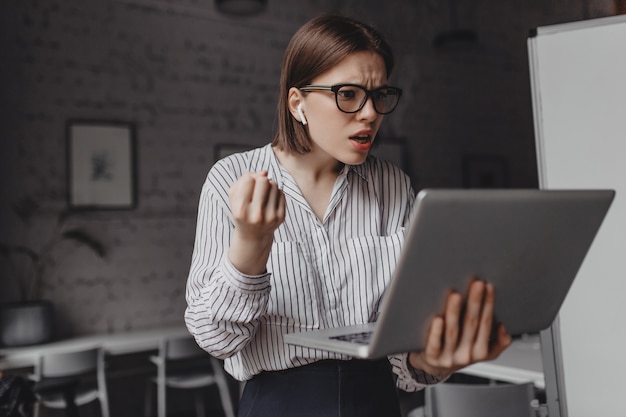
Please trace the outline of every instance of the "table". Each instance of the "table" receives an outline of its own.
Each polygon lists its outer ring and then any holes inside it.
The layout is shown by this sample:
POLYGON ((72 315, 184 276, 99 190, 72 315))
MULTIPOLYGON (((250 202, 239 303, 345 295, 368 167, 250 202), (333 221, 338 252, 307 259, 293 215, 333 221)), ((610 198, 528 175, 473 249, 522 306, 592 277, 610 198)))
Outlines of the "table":
MULTIPOLYGON (((138 330, 120 333, 90 335, 73 338, 36 346, 8 348, 0 348, 0 369, 6 370, 20 368, 33 367, 41 354, 60 352, 101 345, 109 355, 119 355, 146 351, 157 349, 161 341, 169 337, 189 334, 187 329, 182 325, 144 330, 138 330)), ((489 379, 514 383, 533 382, 537 388, 544 389, 545 383, 542 365, 539 335, 527 335, 515 341, 497 360, 475 364, 465 368, 461 372, 465 374, 477 376, 489 379)))
POLYGON ((491 361, 478 363, 465 368, 461 372, 465 374, 482 377, 489 379, 514 383, 518 383, 533 382, 536 387, 540 389, 545 389, 545 382, 542 363, 541 347, 540 342, 539 335, 526 335, 519 339, 516 339, 510 347, 502 353, 498 359, 491 361))
POLYGON ((170 337, 189 335, 188 330, 182 325, 144 330, 137 330, 117 333, 86 335, 34 346, 20 347, 0 348, 0 369, 4 370, 21 368, 32 367, 41 355, 63 352, 98 346, 102 346, 108 355, 118 355, 148 351, 158 349, 160 342, 170 337))

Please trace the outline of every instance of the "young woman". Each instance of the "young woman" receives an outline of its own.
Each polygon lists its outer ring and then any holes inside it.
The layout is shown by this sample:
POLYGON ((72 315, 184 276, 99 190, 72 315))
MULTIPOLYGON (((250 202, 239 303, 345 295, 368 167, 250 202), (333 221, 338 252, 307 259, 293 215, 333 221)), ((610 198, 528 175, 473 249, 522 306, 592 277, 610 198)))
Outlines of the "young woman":
POLYGON ((476 280, 465 295, 450 294, 443 315, 433 320, 424 352, 409 352, 376 361, 355 360, 347 356, 284 344, 283 335, 288 332, 364 323, 375 320, 378 304, 395 267, 415 197, 408 178, 399 168, 368 155, 385 114, 395 110, 402 92, 387 82, 394 64, 391 49, 380 35, 368 25, 343 17, 326 15, 312 20, 299 29, 287 47, 282 67, 278 113, 279 128, 272 144, 222 159, 211 169, 201 192, 196 239, 187 287, 186 324, 200 346, 212 355, 225 359, 226 370, 238 380, 247 381, 240 405, 239 416, 400 416, 395 386, 411 392, 445 379, 452 373, 474 362, 496 358, 512 341, 502 325, 493 341, 490 337, 495 294, 491 286, 476 280))

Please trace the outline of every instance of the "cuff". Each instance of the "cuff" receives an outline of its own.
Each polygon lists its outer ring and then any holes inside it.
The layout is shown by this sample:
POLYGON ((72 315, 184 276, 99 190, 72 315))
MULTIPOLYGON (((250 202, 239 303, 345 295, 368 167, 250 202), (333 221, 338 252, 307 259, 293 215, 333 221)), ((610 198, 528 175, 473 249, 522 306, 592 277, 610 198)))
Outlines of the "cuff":
POLYGON ((425 385, 431 385, 439 383, 444 381, 448 379, 451 375, 435 376, 431 375, 422 370, 417 369, 412 366, 409 361, 409 355, 406 355, 405 364, 410 374, 414 380, 420 384, 425 385))
POLYGON ((270 279, 271 273, 267 272, 259 275, 247 275, 242 273, 234 267, 226 255, 222 264, 223 272, 223 276, 232 286, 244 291, 257 292, 267 291, 270 287, 270 279))

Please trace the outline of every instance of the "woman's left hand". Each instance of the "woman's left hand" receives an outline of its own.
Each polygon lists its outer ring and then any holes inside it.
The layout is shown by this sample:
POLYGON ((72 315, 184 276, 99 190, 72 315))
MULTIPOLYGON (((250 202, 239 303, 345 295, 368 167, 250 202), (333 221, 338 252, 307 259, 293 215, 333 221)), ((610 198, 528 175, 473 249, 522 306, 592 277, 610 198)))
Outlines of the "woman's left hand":
POLYGON ((421 352, 413 352, 409 354, 409 362, 412 367, 419 369, 433 376, 444 377, 476 362, 491 360, 496 358, 512 343, 512 339, 502 324, 498 325, 494 335, 492 337, 493 317, 495 301, 495 291, 492 285, 476 279, 470 284, 467 299, 465 303, 461 294, 454 292, 448 295, 443 316, 438 316, 433 319, 428 335, 425 349, 421 352))

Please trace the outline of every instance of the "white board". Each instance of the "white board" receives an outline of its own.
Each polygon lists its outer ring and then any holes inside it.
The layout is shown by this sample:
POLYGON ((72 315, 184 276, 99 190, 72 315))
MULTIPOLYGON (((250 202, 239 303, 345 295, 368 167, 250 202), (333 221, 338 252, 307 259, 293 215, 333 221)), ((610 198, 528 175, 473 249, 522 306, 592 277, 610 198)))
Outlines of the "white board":
MULTIPOLYGON (((626 416, 626 119, 626 15, 537 28, 537 34, 530 37, 528 41, 540 187, 545 189, 566 188, 610 188, 616 190, 616 198, 567 297, 551 334, 555 345, 554 364, 544 363, 544 369, 556 365, 556 387, 546 387, 558 390, 559 413, 561 417, 626 416)), ((550 416, 556 415, 551 407, 550 416)))

